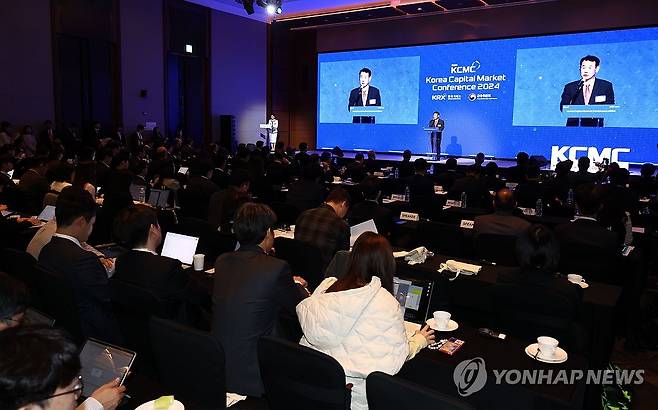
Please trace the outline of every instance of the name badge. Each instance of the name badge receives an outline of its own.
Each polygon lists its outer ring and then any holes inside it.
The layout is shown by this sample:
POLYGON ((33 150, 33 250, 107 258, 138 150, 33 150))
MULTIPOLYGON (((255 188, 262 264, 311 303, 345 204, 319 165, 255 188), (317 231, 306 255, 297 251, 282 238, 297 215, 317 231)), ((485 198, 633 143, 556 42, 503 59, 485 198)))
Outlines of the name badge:
POLYGON ((595 96, 595 102, 597 103, 606 102, 606 96, 604 95, 598 95, 600 96, 595 96))
POLYGON ((376 99, 370 99, 369 102, 369 104, 376 104, 376 99))
POLYGON ((407 212, 401 212, 400 214, 400 218, 401 220, 412 221, 419 221, 419 214, 415 213, 407 212))
POLYGON ((472 220, 461 220, 460 224, 460 228, 469 229, 473 229, 474 225, 474 221, 472 220))
POLYGON ((392 194, 391 196, 391 200, 394 201, 400 201, 404 202, 405 200, 405 195, 399 194, 392 194))
POLYGON ((461 201, 453 200, 447 200, 446 202, 446 206, 451 207, 461 207, 461 201))

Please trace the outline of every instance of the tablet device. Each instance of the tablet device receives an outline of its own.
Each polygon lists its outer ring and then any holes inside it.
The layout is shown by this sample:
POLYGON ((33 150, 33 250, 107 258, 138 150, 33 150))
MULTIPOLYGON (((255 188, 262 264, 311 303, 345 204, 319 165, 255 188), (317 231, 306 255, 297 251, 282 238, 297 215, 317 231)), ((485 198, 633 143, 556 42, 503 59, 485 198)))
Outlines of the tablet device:
POLYGON ((150 194, 148 199, 148 203, 153 206, 159 208, 166 208, 168 205, 169 194, 170 190, 151 189, 150 194))
POLYGON ((84 383, 83 396, 88 397, 101 386, 108 383, 117 377, 122 385, 136 357, 135 352, 119 347, 115 346, 93 339, 88 339, 85 343, 80 353, 81 371, 81 375, 84 383))
POLYGON ((47 205, 38 216, 38 219, 45 222, 49 222, 51 220, 55 217, 55 211, 56 207, 51 205, 47 205))
POLYGON ((187 175, 188 173, 188 167, 180 167, 178 170, 178 174, 180 174, 187 175))
POLYGON ((193 257, 196 252, 196 249, 198 244, 199 238, 195 237, 168 232, 165 238, 161 255, 181 261, 183 264, 192 265, 193 261, 193 257))
POLYGON ((433 290, 433 281, 429 280, 423 280, 394 277, 393 284, 394 285, 393 294, 400 304, 403 311, 405 321, 412 322, 418 324, 424 324, 427 318, 431 298, 433 290))

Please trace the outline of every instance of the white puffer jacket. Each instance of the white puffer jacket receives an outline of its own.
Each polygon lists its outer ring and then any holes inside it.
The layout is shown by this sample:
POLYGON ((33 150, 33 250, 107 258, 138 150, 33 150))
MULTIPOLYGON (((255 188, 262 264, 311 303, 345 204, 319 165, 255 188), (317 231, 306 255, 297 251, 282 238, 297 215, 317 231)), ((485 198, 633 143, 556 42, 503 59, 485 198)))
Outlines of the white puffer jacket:
POLYGON ((409 343, 405 332, 403 313, 397 300, 383 287, 378 277, 373 277, 369 284, 360 288, 337 292, 324 293, 337 279, 332 277, 324 280, 311 296, 297 305, 296 310, 304 335, 301 340, 301 344, 318 350, 335 358, 342 366, 346 375, 346 383, 353 383, 351 406, 352 410, 367 410, 365 379, 371 372, 380 371, 393 375, 399 371, 409 354, 409 343))

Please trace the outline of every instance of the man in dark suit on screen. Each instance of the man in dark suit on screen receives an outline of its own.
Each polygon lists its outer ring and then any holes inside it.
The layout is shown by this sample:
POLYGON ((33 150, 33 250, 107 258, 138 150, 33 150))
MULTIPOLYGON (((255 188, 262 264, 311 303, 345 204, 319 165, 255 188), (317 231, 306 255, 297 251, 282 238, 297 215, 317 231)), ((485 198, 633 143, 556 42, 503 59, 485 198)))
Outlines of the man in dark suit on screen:
MULTIPOLYGON (((600 59, 592 55, 584 56, 580 61, 580 68, 581 80, 572 82, 565 85, 561 98, 560 107, 561 112, 564 105, 611 105, 615 104, 615 97, 612 83, 606 80, 595 78, 600 68, 600 59)), ((602 127, 604 124, 604 118, 568 118, 566 126, 575 126, 602 127)))
MULTIPOLYGON (((381 106, 381 98, 379 89, 370 85, 372 77, 371 69, 363 67, 359 73, 359 87, 355 88, 350 92, 348 108, 358 106, 381 106)), ((372 116, 356 116, 352 118, 354 123, 374 123, 375 118, 372 116)))

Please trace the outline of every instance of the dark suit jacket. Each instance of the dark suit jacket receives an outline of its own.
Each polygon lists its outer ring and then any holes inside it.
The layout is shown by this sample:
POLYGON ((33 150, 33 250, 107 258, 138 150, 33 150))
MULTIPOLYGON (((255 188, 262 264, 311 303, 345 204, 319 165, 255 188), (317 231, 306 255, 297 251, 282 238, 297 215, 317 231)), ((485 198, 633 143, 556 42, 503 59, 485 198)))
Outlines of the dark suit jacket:
POLYGON ((296 207, 300 211, 304 211, 319 206, 322 202, 326 194, 326 189, 321 185, 314 181, 301 178, 303 179, 294 182, 289 185, 289 190, 286 197, 286 202, 296 207))
POLYGON ((181 195, 181 206, 183 209, 185 215, 192 216, 197 218, 204 219, 208 217, 208 206, 212 195, 220 190, 218 186, 215 183, 208 179, 200 176, 192 176, 189 180, 187 186, 181 195))
POLYGON ((110 166, 106 164, 99 160, 96 165, 96 186, 106 188, 111 171, 110 166))
MULTIPOLYGON (((379 89, 370 85, 368 91, 368 96, 366 102, 366 106, 382 106, 381 98, 379 89), (372 102, 374 99, 374 103, 372 102)), ((362 88, 358 87, 350 91, 349 103, 348 107, 359 106, 364 106, 363 101, 361 95, 361 89, 362 88)))
POLYGON ((476 237, 481 234, 491 234, 513 236, 517 236, 526 230, 530 227, 530 223, 524 219, 516 216, 497 213, 492 213, 494 214, 483 215, 475 217, 474 221, 473 236, 476 237))
MULTIPOLYGON (((605 80, 596 78, 594 84, 589 103, 591 105, 599 104, 608 105, 615 104, 615 97, 612 83, 605 80), (605 97, 604 101, 596 102, 596 97, 600 98, 605 97)), ((584 94, 584 87, 579 87, 580 80, 565 84, 561 98, 560 109, 562 111, 563 106, 572 104, 581 105, 585 105, 584 94)), ((603 118, 582 118, 579 125, 587 126, 603 126, 603 118)), ((579 118, 568 118, 566 126, 577 126, 579 123, 579 118)))
POLYGON ((180 261, 170 258, 149 253, 142 251, 131 250, 117 257, 115 267, 115 272, 112 279, 116 279, 133 284, 151 291, 156 295, 164 299, 169 299, 178 295, 185 287, 188 281, 188 277, 184 272, 180 261))
POLYGON ((31 215, 38 215, 43 208, 43 198, 50 188, 47 179, 36 172, 32 170, 27 170, 21 177, 18 187, 22 201, 21 211, 31 215))
POLYGON ((373 219, 379 233, 386 236, 390 235, 394 221, 394 217, 391 210, 378 204, 377 202, 368 200, 357 203, 350 209, 350 225, 354 225, 373 219))
POLYGON ((464 177, 457 179, 452 186, 449 192, 449 199, 460 199, 462 193, 467 193, 467 205, 470 207, 489 207, 491 203, 491 196, 485 186, 484 182, 479 178, 471 176, 464 176, 464 177))
POLYGON ((211 180, 214 183, 221 189, 226 189, 229 185, 229 180, 230 180, 229 176, 226 172, 226 171, 219 168, 215 168, 212 175, 211 180))
POLYGON ((413 175, 414 173, 414 164, 410 161, 409 161, 404 160, 399 163, 398 167, 399 173, 399 178, 402 179, 407 178, 413 175))
POLYGON ((233 186, 229 186, 227 189, 214 193, 210 199, 210 203, 208 213, 208 222, 215 228, 220 228, 222 232, 229 232, 230 222, 234 218, 234 214, 241 205, 250 200, 249 196, 240 192, 233 186))
POLYGON ((604 228, 596 221, 581 219, 577 219, 573 222, 559 225, 555 228, 555 234, 564 252, 571 250, 576 253, 579 247, 586 246, 588 247, 601 248, 602 255, 607 253, 617 255, 621 249, 621 245, 616 234, 604 228))
POLYGON ((213 316, 212 333, 223 346, 226 356, 226 390, 240 394, 259 397, 264 391, 260 375, 257 353, 257 342, 262 335, 279 335, 278 317, 281 310, 296 316, 295 307, 305 297, 293 281, 291 271, 287 262, 268 256, 259 246, 244 246, 238 251, 223 254, 216 260, 213 297, 213 316))
POLYGON ((79 312, 82 330, 85 337, 94 337, 104 341, 118 343, 121 339, 121 335, 112 311, 111 294, 107 274, 105 269, 96 255, 83 249, 71 241, 65 238, 53 237, 49 243, 43 248, 39 256, 39 264, 66 279, 71 286, 79 312))

